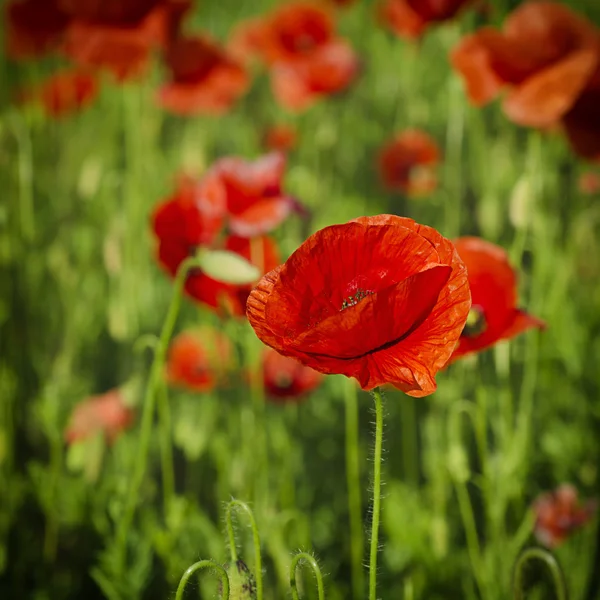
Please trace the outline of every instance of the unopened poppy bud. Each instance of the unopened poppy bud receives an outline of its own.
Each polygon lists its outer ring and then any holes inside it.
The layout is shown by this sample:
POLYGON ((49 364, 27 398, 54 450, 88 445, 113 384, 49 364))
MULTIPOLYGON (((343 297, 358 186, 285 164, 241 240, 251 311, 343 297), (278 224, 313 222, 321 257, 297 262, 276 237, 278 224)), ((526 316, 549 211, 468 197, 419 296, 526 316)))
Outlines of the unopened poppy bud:
MULTIPOLYGON (((225 565, 226 570, 229 578, 230 590, 229 600, 254 600, 257 598, 256 591, 256 582, 253 574, 242 560, 238 560, 233 563, 225 565)), ((222 594, 221 586, 219 586, 219 594, 222 594)))

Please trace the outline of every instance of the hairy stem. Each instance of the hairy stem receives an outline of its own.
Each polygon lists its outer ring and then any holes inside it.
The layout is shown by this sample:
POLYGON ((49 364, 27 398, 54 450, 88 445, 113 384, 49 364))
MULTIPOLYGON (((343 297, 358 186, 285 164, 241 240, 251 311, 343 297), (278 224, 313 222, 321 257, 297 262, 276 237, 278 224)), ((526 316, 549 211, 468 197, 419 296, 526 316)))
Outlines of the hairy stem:
POLYGON ((380 389, 377 386, 373 391, 373 395, 375 402, 375 412, 376 418, 374 460, 373 495, 373 502, 372 523, 369 566, 369 600, 376 600, 378 543, 381 505, 381 474, 382 452, 383 430, 383 401, 380 389))
POLYGON ((293 600, 299 600, 299 596, 297 588, 296 575, 296 571, 301 562, 307 563, 313 571, 317 584, 317 588, 318 600, 325 600, 323 580, 322 574, 319 565, 313 556, 306 552, 302 552, 294 555, 290 568, 290 584, 293 600))
POLYGON ((528 548, 521 553, 517 560, 514 571, 513 590, 514 600, 524 600, 525 596, 523 588, 524 569, 525 565, 533 559, 537 559, 543 561, 551 572, 555 593, 557 600, 568 600, 567 588, 563 572, 557 560, 548 550, 541 548, 528 548))
POLYGON ((191 576, 197 571, 204 569, 211 569, 216 572, 220 580, 222 588, 221 600, 229 600, 230 596, 230 587, 229 578, 225 569, 217 563, 211 560, 200 560, 188 568, 184 573, 181 579, 176 592, 175 600, 182 600, 183 596, 184 590, 191 576))

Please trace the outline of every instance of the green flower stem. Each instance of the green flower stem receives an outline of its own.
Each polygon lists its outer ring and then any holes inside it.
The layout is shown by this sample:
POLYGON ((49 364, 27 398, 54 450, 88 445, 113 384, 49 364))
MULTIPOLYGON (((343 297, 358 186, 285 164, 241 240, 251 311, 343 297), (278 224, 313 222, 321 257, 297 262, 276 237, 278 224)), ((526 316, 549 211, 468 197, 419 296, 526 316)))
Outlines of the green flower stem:
POLYGON ((346 474, 348 493, 348 502, 351 544, 351 575, 353 596, 356 600, 363 598, 364 590, 363 551, 364 540, 362 520, 360 473, 358 405, 356 382, 350 378, 345 380, 345 421, 346 437, 345 441, 346 463, 346 474))
POLYGON ((528 548, 521 553, 516 562, 514 571, 513 588, 514 600, 524 600, 525 596, 523 588, 524 568, 527 563, 532 559, 537 559, 543 561, 549 569, 552 576, 555 592, 557 600, 568 600, 567 588, 563 572, 557 560, 548 550, 541 548, 528 548))
POLYGON ((184 590, 191 576, 197 571, 204 569, 211 569, 215 571, 219 577, 222 587, 222 600, 229 600, 230 596, 230 587, 229 578, 225 569, 217 563, 211 560, 202 560, 195 563, 184 572, 177 589, 175 600, 182 600, 183 596, 184 590))
POLYGON ((139 441, 136 458, 130 478, 131 484, 125 502, 125 507, 116 532, 117 551, 117 564, 124 570, 126 559, 126 548, 129 531, 133 520, 147 464, 152 428, 157 388, 161 383, 168 344, 172 335, 180 308, 182 292, 188 271, 197 264, 197 259, 189 257, 180 266, 174 281, 172 297, 155 351, 143 401, 139 441))
POLYGON ((165 519, 167 520, 172 502, 175 495, 174 470, 172 444, 172 437, 171 414, 167 388, 164 381, 160 386, 158 397, 158 407, 160 434, 162 482, 165 519))
POLYGON ((369 568, 369 600, 377 600, 376 592, 377 578, 377 566, 378 544, 381 504, 381 474, 382 452, 383 430, 383 400, 381 390, 377 386, 373 391, 373 395, 375 402, 375 411, 376 419, 374 461, 373 494, 373 505, 369 568))
POLYGON ((290 584, 293 600, 299 600, 299 596, 297 588, 296 577, 296 571, 301 562, 307 563, 310 566, 314 573, 317 584, 317 588, 318 600, 325 600, 323 580, 322 574, 319 565, 313 556, 306 552, 302 552, 295 555, 292 560, 290 567, 290 584))
POLYGON ((257 600, 263 600, 263 586, 262 569, 261 546, 258 530, 253 512, 245 502, 234 499, 229 502, 226 509, 226 526, 228 537, 230 550, 231 562, 235 563, 238 559, 235 535, 232 519, 232 512, 234 508, 240 508, 247 514, 252 531, 255 556, 255 569, 257 600))
POLYGON ((406 396, 401 404, 402 426, 402 441, 403 445, 402 449, 404 473, 407 483, 414 485, 418 485, 419 479, 419 465, 418 461, 419 455, 418 449, 417 434, 418 427, 417 422, 415 398, 406 396))

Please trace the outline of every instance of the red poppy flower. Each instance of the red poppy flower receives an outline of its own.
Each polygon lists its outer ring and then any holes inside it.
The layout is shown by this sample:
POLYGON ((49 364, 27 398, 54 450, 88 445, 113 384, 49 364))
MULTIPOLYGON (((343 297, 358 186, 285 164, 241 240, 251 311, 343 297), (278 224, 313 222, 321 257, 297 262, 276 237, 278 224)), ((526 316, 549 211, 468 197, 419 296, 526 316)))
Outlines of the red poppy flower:
POLYGON ((501 248, 480 238, 472 237, 462 237, 455 242, 456 248, 467 269, 472 298, 472 306, 467 323, 460 337, 460 341, 452 357, 453 360, 466 354, 483 350, 504 339, 509 339, 531 328, 545 328, 545 322, 517 308, 516 275, 508 260, 506 252, 501 248))
POLYGON ((6 41, 6 51, 8 56, 14 59, 21 59, 39 56, 58 47, 59 41, 69 22, 69 17, 59 8, 57 0, 12 0, 7 3, 5 7, 6 41))
POLYGON ((452 19, 468 4, 472 3, 472 0, 386 0, 382 6, 380 12, 383 19, 390 28, 399 36, 412 39, 421 36, 430 25, 452 19))
POLYGON ((159 261, 171 275, 175 275, 180 264, 200 246, 212 244, 223 226, 226 207, 225 202, 225 191, 220 180, 213 172, 209 171, 199 182, 185 176, 181 179, 174 195, 155 209, 152 218, 154 232, 159 239, 158 255, 159 261))
POLYGON ((247 89, 249 84, 249 78, 244 67, 232 56, 205 36, 196 36, 173 40, 166 54, 166 65, 170 74, 170 81, 161 87, 158 94, 158 101, 161 106, 177 114, 187 115, 203 113, 210 114, 220 114, 226 112, 247 89))
POLYGON ((581 193, 589 195, 597 194, 600 190, 600 172, 589 171, 581 174, 578 182, 578 186, 581 193))
POLYGON ((134 414, 132 410, 125 405, 122 390, 114 389, 103 394, 89 397, 75 407, 69 424, 65 432, 65 440, 70 444, 83 440, 99 432, 105 434, 109 442, 113 441, 121 432, 132 424, 134 414))
POLYGON ((536 537, 540 543, 550 548, 555 548, 567 539, 571 533, 589 521, 596 509, 596 501, 590 501, 583 505, 579 503, 577 490, 570 484, 562 484, 553 492, 541 494, 535 501, 533 505, 533 510, 536 516, 536 520, 534 532, 536 537))
POLYGON ((569 111, 564 117, 562 123, 571 146, 575 153, 584 158, 600 164, 600 112, 598 108, 600 104, 600 68, 597 73, 590 84, 577 100, 569 111))
POLYGON ((276 228, 290 213, 294 208, 294 200, 282 192, 282 180, 286 165, 286 159, 284 153, 272 152, 251 162, 237 157, 226 157, 219 160, 214 164, 213 168, 220 178, 226 191, 226 200, 230 231, 236 235, 250 237, 263 234, 276 228))
POLYGON ((379 156, 379 168, 381 177, 385 185, 391 190, 399 191, 410 196, 420 196, 430 194, 437 186, 437 179, 435 168, 440 159, 440 152, 436 143, 428 134, 419 130, 408 130, 399 134, 384 146, 379 156))
MULTIPOLYGON (((252 285, 235 285, 218 281, 206 275, 199 269, 194 269, 186 282, 186 291, 194 299, 229 315, 244 316, 246 304, 252 285)), ((228 236, 223 245, 224 249, 238 254, 259 268, 262 275, 272 270, 280 263, 278 250, 276 244, 271 238, 264 236, 251 239, 235 236, 228 236)))
POLYGON ((291 125, 282 123, 270 127, 265 133, 263 141, 265 148, 269 150, 285 152, 293 149, 297 142, 298 136, 297 129, 291 125))
POLYGON ((293 110, 301 110, 311 105, 321 97, 341 91, 349 85, 358 73, 358 60, 353 50, 347 42, 335 36, 333 16, 325 7, 299 2, 282 6, 265 18, 251 21, 238 28, 232 43, 239 53, 256 53, 263 59, 270 69, 272 85, 276 98, 286 107, 293 110))
POLYGON ((259 338, 282 354, 294 358, 322 373, 337 373, 356 378, 365 390, 389 383, 416 397, 429 395, 436 389, 435 374, 447 363, 469 313, 470 297, 465 266, 451 243, 432 228, 420 225, 410 219, 387 215, 373 217, 362 217, 346 224, 327 227, 315 233, 296 250, 285 264, 266 275, 250 295, 247 305, 248 318, 259 338))
POLYGON ((25 93, 25 99, 30 100, 40 100, 47 114, 52 117, 61 117, 79 111, 93 102, 98 95, 98 84, 94 76, 88 73, 76 71, 62 71, 51 76, 37 88, 25 93))
POLYGON ((231 356, 231 345, 228 339, 215 329, 205 327, 197 330, 184 332, 178 335, 172 342, 169 350, 167 364, 167 379, 173 385, 180 386, 196 392, 207 392, 214 388, 217 382, 223 374, 230 362, 231 356))
POLYGON ((481 105, 493 100, 505 86, 509 90, 503 102, 503 108, 508 118, 518 124, 536 127, 548 127, 560 120, 573 106, 593 75, 600 61, 600 36, 597 28, 566 6, 555 2, 540 1, 524 3, 509 15, 501 32, 487 27, 463 39, 451 56, 451 62, 465 80, 469 97, 474 104, 481 105))
POLYGON ((265 354, 263 363, 265 388, 268 395, 275 400, 282 401, 299 399, 319 386, 323 378, 322 374, 309 367, 303 365, 295 359, 284 356, 272 349, 268 349, 265 354))

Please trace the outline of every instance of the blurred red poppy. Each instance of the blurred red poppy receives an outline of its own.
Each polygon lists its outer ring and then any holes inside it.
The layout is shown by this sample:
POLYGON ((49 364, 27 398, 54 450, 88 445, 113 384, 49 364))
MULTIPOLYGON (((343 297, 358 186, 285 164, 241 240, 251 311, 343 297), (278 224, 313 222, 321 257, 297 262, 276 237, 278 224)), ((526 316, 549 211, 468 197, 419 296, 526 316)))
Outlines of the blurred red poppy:
POLYGON ((285 152, 293 149, 297 142, 298 138, 298 132, 296 128, 289 124, 282 123, 271 126, 265 133, 263 140, 264 147, 268 150, 285 152))
POLYGON ((562 484, 553 492, 541 494, 535 501, 532 507, 536 517, 534 533, 540 543, 550 548, 555 548, 567 539, 573 531, 579 528, 591 519, 596 509, 596 502, 592 500, 582 505, 578 500, 577 490, 570 484, 562 484))
POLYGON ((590 84, 577 100, 563 119, 563 126, 573 151, 580 156, 586 159, 600 164, 600 112, 598 108, 600 104, 600 67, 590 84))
POLYGON ((242 64, 206 36, 197 36, 176 39, 170 45, 165 56, 166 65, 171 79, 159 89, 158 96, 158 103, 169 111, 184 115, 201 114, 221 114, 227 111, 248 88, 249 78, 242 64))
POLYGON ((173 196, 155 208, 152 218, 153 229, 159 241, 158 252, 159 261, 171 275, 175 275, 179 266, 188 256, 193 255, 197 247, 212 244, 220 232, 224 222, 226 208, 225 199, 225 191, 219 178, 209 171, 199 182, 190 178, 182 177, 173 196))
POLYGON ((435 374, 447 363, 464 325, 470 308, 470 297, 465 266, 451 243, 432 228, 420 225, 410 219, 387 215, 363 217, 345 224, 327 227, 315 233, 296 250, 285 264, 266 275, 250 295, 247 305, 247 315, 257 335, 265 344, 323 373, 337 373, 356 378, 365 390, 388 383, 415 397, 428 395, 436 390, 435 374))
POLYGON ((385 0, 380 11, 381 17, 390 28, 399 36, 412 39, 421 36, 427 28, 433 24, 449 20, 455 17, 461 9, 467 5, 472 4, 472 0, 385 0))
POLYGON ((569 112, 592 77, 600 61, 600 34, 596 27, 564 5, 556 2, 539 1, 525 3, 512 12, 506 20, 502 32, 486 27, 464 38, 451 54, 451 62, 463 77, 470 100, 477 105, 482 105, 494 99, 504 87, 510 88, 503 102, 503 109, 508 118, 518 124, 536 127, 548 127, 553 125, 569 112))
POLYGON ((265 351, 263 368, 265 389, 269 397, 276 401, 282 402, 301 399, 305 395, 317 388, 323 379, 323 375, 311 368, 303 365, 295 359, 284 356, 272 349, 265 351))
POLYGON ((410 129, 398 134, 384 146, 379 156, 379 167, 381 178, 388 189, 404 193, 410 196, 422 196, 431 193, 437 186, 436 166, 440 159, 440 152, 435 140, 423 131, 410 129))
POLYGON ((120 433, 132 424, 134 414, 132 410, 125 405, 123 393, 120 389, 113 389, 103 394, 92 396, 78 404, 75 408, 65 433, 65 440, 70 444, 84 440, 98 433, 105 434, 109 442, 113 442, 120 433))
POLYGON ((63 8, 73 17, 66 31, 63 47, 65 54, 76 63, 86 67, 109 69, 119 81, 140 75, 146 69, 152 48, 162 46, 175 35, 180 21, 190 4, 181 0, 138 0, 101 2, 94 0, 80 2, 73 0, 61 0, 63 8))
POLYGON ((239 53, 257 53, 269 67, 274 94, 281 104, 292 110, 303 110, 323 96, 339 92, 346 88, 357 75, 359 66, 356 55, 349 44, 344 40, 335 36, 333 16, 325 7, 309 3, 298 2, 282 6, 263 19, 252 20, 238 28, 232 43, 239 53))
POLYGON ((167 378, 170 384, 198 392, 206 392, 212 390, 228 368, 231 358, 231 345, 228 339, 217 330, 208 327, 204 327, 199 329, 182 332, 171 342, 167 362, 167 378))
POLYGON ((64 71, 53 74, 40 85, 24 94, 25 100, 31 101, 36 100, 40 102, 49 116, 56 118, 68 115, 83 109, 94 101, 98 93, 98 82, 92 74, 76 71, 64 71))
POLYGON ((57 0, 9 0, 5 6, 6 52, 9 57, 16 59, 36 57, 57 49, 61 37, 69 22, 69 17, 59 8, 57 0))
POLYGON ((219 160, 212 167, 221 179, 226 191, 226 199, 229 227, 232 233, 244 237, 251 237, 269 232, 278 226, 295 208, 294 200, 282 192, 282 180, 286 165, 285 154, 278 152, 271 152, 251 162, 238 157, 226 157, 219 160))
MULTIPOLYGON (((186 283, 186 291, 193 298, 227 315, 244 316, 246 304, 252 285, 235 285, 218 281, 206 275, 199 269, 194 269, 190 274, 186 283)), ((257 237, 251 239, 235 236, 228 236, 223 245, 224 249, 238 254, 259 268, 262 275, 278 266, 280 262, 278 249, 274 241, 267 236, 257 237)))
POLYGON ((588 171, 581 174, 578 183, 579 191, 584 194, 590 195, 597 194, 600 190, 600 172, 588 171))
POLYGON ((474 237, 462 237, 455 241, 456 249, 467 267, 472 299, 472 307, 458 345, 452 356, 452 361, 466 354, 486 349, 502 339, 509 339, 531 328, 545 328, 544 322, 516 307, 517 297, 517 281, 515 272, 509 263, 507 254, 502 248, 482 239, 474 237))

